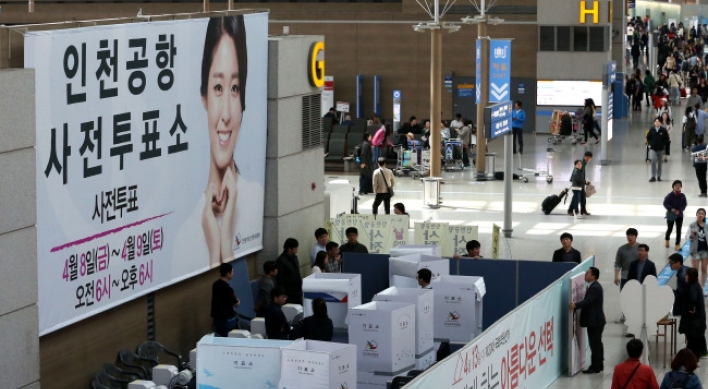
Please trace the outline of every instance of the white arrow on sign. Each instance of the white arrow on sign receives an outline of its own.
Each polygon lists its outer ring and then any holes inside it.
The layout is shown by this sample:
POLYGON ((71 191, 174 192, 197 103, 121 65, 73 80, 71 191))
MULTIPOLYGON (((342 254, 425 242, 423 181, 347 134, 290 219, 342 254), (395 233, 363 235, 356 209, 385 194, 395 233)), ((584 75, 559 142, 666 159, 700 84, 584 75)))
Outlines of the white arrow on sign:
POLYGON ((492 83, 491 84, 491 91, 490 91, 494 98, 498 100, 502 100, 508 93, 508 83, 503 84, 499 88, 496 84, 492 83))

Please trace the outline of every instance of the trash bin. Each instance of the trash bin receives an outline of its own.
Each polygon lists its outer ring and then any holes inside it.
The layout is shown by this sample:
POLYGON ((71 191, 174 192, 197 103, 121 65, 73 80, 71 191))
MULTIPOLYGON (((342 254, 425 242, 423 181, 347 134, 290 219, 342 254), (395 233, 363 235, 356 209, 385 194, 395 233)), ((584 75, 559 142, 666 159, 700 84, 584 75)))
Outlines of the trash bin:
POLYGON ((431 208, 440 208, 440 189, 442 178, 436 177, 427 177, 422 179, 423 183, 423 201, 425 205, 431 208))
POLYGON ((494 174, 496 169, 495 164, 496 153, 486 153, 485 174, 488 180, 493 180, 495 179, 494 174))

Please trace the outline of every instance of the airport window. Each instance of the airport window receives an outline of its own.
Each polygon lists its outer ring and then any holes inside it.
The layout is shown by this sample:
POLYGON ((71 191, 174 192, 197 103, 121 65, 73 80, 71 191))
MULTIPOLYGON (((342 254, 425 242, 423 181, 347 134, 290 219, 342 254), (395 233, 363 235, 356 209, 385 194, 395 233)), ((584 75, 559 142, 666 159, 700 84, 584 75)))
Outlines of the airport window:
POLYGON ((593 52, 597 52, 606 51, 606 44, 607 40, 605 34, 605 27, 589 27, 589 51, 593 52))
POLYGON ((314 147, 318 147, 322 145, 321 136, 322 130, 321 99, 321 95, 318 94, 303 96, 302 99, 302 145, 303 149, 314 147))
POLYGON ((555 51, 555 26, 540 26, 539 33, 539 51, 555 51))
POLYGON ((587 51, 588 43, 588 36, 587 27, 583 26, 579 27, 573 27, 573 51, 587 51))
POLYGON ((585 26, 539 26, 539 34, 538 51, 551 51, 600 52, 609 50, 608 36, 609 30, 609 26, 595 26, 591 27, 585 26))
POLYGON ((556 51, 571 51, 571 28, 568 26, 557 26, 556 29, 557 36, 556 45, 556 51))

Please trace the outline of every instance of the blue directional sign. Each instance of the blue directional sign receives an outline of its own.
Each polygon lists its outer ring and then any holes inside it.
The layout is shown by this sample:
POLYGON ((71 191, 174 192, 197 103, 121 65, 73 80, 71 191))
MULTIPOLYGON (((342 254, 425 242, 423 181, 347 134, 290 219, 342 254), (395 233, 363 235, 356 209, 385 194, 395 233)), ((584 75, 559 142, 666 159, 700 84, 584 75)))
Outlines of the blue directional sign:
POLYGON ((608 87, 612 86, 615 82, 616 76, 616 61, 610 61, 603 66, 603 76, 602 80, 604 86, 608 87))
POLYGON ((476 43, 476 75, 475 86, 476 100, 476 104, 480 104, 481 100, 481 81, 482 77, 481 72, 481 58, 482 54, 481 49, 482 49, 481 40, 477 38, 476 43))
POLYGON ((510 100, 506 100, 506 101, 493 105, 484 109, 484 120, 486 137, 490 139, 494 139, 498 137, 511 132, 512 115, 513 105, 510 100))
POLYGON ((489 102, 501 102, 510 99, 510 82, 511 48, 511 40, 496 40, 490 40, 490 58, 489 77, 490 81, 489 98, 489 102))

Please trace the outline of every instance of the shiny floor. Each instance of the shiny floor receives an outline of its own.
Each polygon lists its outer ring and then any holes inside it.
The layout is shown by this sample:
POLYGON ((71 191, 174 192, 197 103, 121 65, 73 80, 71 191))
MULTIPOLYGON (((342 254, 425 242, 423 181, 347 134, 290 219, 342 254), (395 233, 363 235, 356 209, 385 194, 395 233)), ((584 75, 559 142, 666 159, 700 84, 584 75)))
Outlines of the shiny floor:
MULTIPOLYGON (((674 252, 664 247, 664 234, 666 226, 662 204, 664 196, 670 192, 672 180, 683 180, 683 190, 688 200, 683 235, 698 207, 707 207, 708 200, 698 197, 699 191, 689 153, 682 153, 680 134, 683 107, 674 107, 677 126, 672 135, 671 154, 668 163, 664 163, 660 182, 647 182, 651 177, 650 163, 645 162, 645 132, 652 123, 653 111, 643 105, 641 112, 630 112, 630 119, 614 120, 613 138, 608 147, 609 166, 600 166, 600 145, 595 145, 593 138, 588 145, 573 144, 567 139, 551 147, 555 150, 550 156, 550 169, 546 169, 549 143, 547 129, 540 129, 536 135, 529 128, 524 135, 523 155, 514 155, 514 171, 520 174, 519 167, 551 171, 554 180, 549 184, 545 178, 528 175, 529 181, 515 180, 513 184, 512 238, 503 238, 500 257, 506 258, 550 261, 554 250, 560 247, 559 235, 567 230, 574 236, 573 247, 581 251, 583 258, 594 255, 601 273, 600 282, 605 290, 605 311, 608 321, 603 336, 605 351, 605 371, 600 374, 558 378, 549 388, 599 389, 611 387, 613 366, 626 359, 626 327, 614 322, 620 317, 619 290, 613 283, 613 264, 617 248, 626 242, 625 235, 626 228, 633 227, 639 231, 638 241, 650 245, 649 257, 659 269, 667 263, 667 256, 674 252), (597 193, 587 200, 587 209, 592 215, 582 219, 575 219, 567 214, 570 198, 547 216, 541 212, 541 203, 546 196, 568 187, 574 159, 581 159, 587 149, 595 154, 587 169, 587 179, 596 185, 597 193)), ((403 202, 413 221, 447 221, 455 225, 478 225, 483 257, 490 257, 492 224, 503 226, 503 181, 476 181, 474 169, 443 173, 442 205, 438 210, 422 205, 422 183, 409 177, 396 178, 394 202, 403 202)), ((650 360, 660 384, 667 370, 657 349, 654 336, 650 336, 650 360)), ((497 153, 496 170, 503 170, 503 140, 494 140, 488 146, 489 151, 497 153)), ((359 213, 371 213, 373 195, 360 196, 359 213)), ((326 174, 325 179, 345 178, 358 187, 358 173, 326 174)), ((702 359, 700 368, 696 372, 704 383, 708 383, 708 359, 702 359)), ((683 347, 683 338, 679 336, 679 349, 683 347)), ((658 345, 663 349, 663 339, 658 345)))

